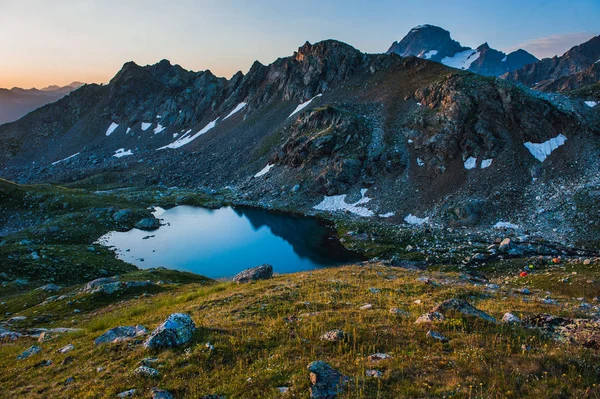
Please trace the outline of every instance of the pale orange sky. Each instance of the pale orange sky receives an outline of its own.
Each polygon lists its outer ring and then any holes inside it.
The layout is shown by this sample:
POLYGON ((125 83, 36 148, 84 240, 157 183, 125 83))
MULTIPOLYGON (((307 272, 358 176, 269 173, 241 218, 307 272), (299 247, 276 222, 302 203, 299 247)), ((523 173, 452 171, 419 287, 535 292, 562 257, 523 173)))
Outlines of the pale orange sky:
POLYGON ((42 87, 55 84, 65 85, 73 81, 106 83, 114 76, 125 62, 132 60, 141 65, 152 64, 164 58, 189 70, 211 70, 215 75, 229 77, 239 69, 245 74, 255 59, 267 65, 279 57, 290 55, 306 41, 315 42, 326 39, 339 39, 365 52, 385 52, 394 40, 399 40, 414 26, 425 23, 437 25, 449 30, 454 38, 466 46, 475 47, 487 41, 492 47, 506 51, 521 46, 540 58, 559 54, 599 33, 600 0, 545 0, 526 2, 519 0, 469 0, 416 2, 405 0, 307 0, 299 1, 263 0, 179 0, 171 2, 158 0, 0 0, 0 87, 42 87))

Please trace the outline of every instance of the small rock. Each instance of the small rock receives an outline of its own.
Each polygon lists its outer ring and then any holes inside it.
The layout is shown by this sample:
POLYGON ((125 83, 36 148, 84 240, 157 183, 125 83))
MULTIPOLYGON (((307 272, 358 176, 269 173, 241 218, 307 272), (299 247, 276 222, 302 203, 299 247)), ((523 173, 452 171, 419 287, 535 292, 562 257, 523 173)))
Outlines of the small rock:
POLYGON ((452 298, 443 302, 432 309, 432 312, 437 312, 444 313, 448 311, 454 311, 462 314, 468 316, 479 318, 487 321, 492 323, 496 323, 496 319, 488 314, 474 307, 466 301, 461 299, 452 298))
POLYGON ((386 353, 374 353, 376 354, 369 355, 367 359, 368 359, 368 361, 373 363, 392 358, 392 356, 386 353))
POLYGON ((17 356, 17 360, 22 360, 39 353, 42 351, 42 348, 34 345, 30 347, 23 352, 19 355, 17 356))
POLYGON ((392 314, 399 315, 406 317, 410 316, 410 313, 406 311, 399 308, 393 307, 391 307, 389 312, 392 314))
POLYGON ((308 365, 309 376, 311 384, 310 393, 310 399, 331 399, 336 398, 337 394, 341 393, 350 381, 350 378, 342 374, 323 361, 318 360, 313 362, 308 365))
POLYGON ((57 350, 57 354, 58 353, 66 354, 76 348, 75 347, 73 344, 69 344, 57 350))
POLYGON ((365 372, 366 377, 379 378, 380 378, 384 375, 383 374, 381 371, 373 369, 367 369, 365 372))
POLYGON ((151 393, 152 391, 152 399, 173 399, 173 395, 170 392, 156 388, 152 388, 151 393))
POLYGON ((60 290, 61 288, 61 287, 55 284, 46 284, 46 285, 39 287, 38 290, 41 290, 47 292, 55 292, 60 290))
POLYGON ((138 368, 134 370, 134 374, 138 375, 151 378, 155 378, 159 376, 159 374, 158 370, 152 368, 147 366, 139 366, 138 368))
POLYGON ((350 335, 342 330, 336 329, 337 330, 332 330, 327 332, 319 338, 323 341, 335 342, 343 340, 349 339, 350 335))
POLYGON ((233 278, 233 281, 238 283, 245 283, 253 281, 269 279, 273 277, 273 266, 266 264, 257 267, 244 270, 238 274, 233 278))
POLYGON ((504 323, 511 324, 517 324, 521 323, 521 322, 520 318, 509 312, 508 312, 506 313, 505 313, 502 319, 503 324, 504 323))
POLYGON ((373 306, 372 304, 366 304, 362 306, 361 305, 360 310, 370 310, 374 307, 373 306))
POLYGON ((429 330, 426 335, 429 338, 437 340, 443 342, 448 342, 448 339, 441 334, 437 332, 430 330, 429 330))
POLYGON ((130 390, 122 392, 118 394, 117 395, 118 398, 127 398, 134 397, 136 394, 137 390, 135 389, 130 389, 130 390))
POLYGON ((122 326, 111 329, 106 332, 99 337, 94 341, 95 345, 100 345, 100 344, 121 342, 127 340, 139 337, 145 335, 148 331, 145 327, 138 325, 136 326, 122 326))
POLYGON ((416 321, 415 324, 429 323, 433 323, 442 322, 446 320, 446 318, 442 313, 438 312, 430 312, 420 316, 416 321))

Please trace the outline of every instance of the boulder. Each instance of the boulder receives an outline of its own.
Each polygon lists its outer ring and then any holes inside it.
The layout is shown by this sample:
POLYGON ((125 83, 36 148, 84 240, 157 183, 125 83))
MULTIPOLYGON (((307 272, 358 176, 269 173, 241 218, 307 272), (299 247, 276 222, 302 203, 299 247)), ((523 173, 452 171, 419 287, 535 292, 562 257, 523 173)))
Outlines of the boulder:
POLYGON ((47 284, 38 288, 40 290, 47 292, 55 292, 60 290, 61 288, 60 286, 50 283, 52 284, 47 284))
POLYGON ((22 360, 30 357, 41 352, 42 348, 38 346, 35 345, 30 347, 17 356, 17 360, 22 360))
POLYGON ((134 397, 136 394, 137 390, 135 389, 129 389, 131 390, 124 391, 118 394, 117 395, 118 398, 127 398, 134 397))
POLYGON ((101 293, 109 295, 115 292, 132 288, 140 287, 144 287, 155 286, 156 284, 150 281, 130 281, 124 282, 112 277, 109 278, 100 278, 87 283, 85 287, 83 288, 83 292, 92 294, 96 294, 101 293))
POLYGON ((135 223, 135 228, 142 230, 149 231, 158 229, 160 226, 160 220, 155 218, 145 218, 135 223))
POLYGON ((245 283, 253 281, 260 280, 270 279, 273 274, 273 266, 266 264, 253 268, 247 269, 241 272, 234 277, 232 281, 239 283, 245 283))
POLYGON ((165 321, 154 330, 144 344, 144 347, 148 349, 152 349, 172 347, 177 347, 183 345, 191 340, 192 336, 196 329, 195 324, 189 315, 180 313, 176 313, 170 315, 165 321))
POLYGON ((538 328, 554 338, 562 342, 581 345, 588 348, 600 349, 600 319, 575 319, 571 318, 554 316, 549 314, 540 314, 524 317, 522 321, 523 325, 530 328, 538 328))
POLYGON ((132 210, 128 209, 124 209, 116 212, 112 215, 112 218, 115 222, 120 223, 126 222, 131 218, 133 213, 132 210))
POLYGON ((114 343, 132 339, 145 335, 148 331, 145 327, 138 325, 134 326, 120 326, 109 330, 94 340, 95 345, 99 345, 107 343, 114 343))
POLYGON ((58 353, 66 354, 76 348, 75 347, 73 344, 69 344, 63 347, 58 349, 57 352, 58 353))
POLYGON ((312 362, 307 366, 311 385, 310 392, 310 399, 333 399, 340 393, 343 391, 350 381, 350 378, 346 376, 334 369, 326 362, 320 360, 312 362))
POLYGON ((460 313, 466 316, 474 317, 482 319, 492 323, 496 323, 496 319, 488 314, 474 307, 466 301, 461 299, 453 298, 445 301, 433 308, 431 312, 435 312, 444 313, 451 311, 460 313))

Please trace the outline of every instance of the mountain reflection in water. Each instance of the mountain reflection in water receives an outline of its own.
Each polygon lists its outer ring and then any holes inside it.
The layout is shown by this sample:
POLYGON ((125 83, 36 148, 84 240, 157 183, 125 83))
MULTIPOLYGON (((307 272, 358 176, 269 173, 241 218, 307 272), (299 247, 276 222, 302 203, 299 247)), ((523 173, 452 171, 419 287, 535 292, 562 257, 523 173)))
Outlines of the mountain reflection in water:
POLYGON ((118 258, 143 268, 163 266, 174 269, 188 271, 214 278, 232 276, 244 269, 266 263, 273 265, 275 273, 288 273, 350 263, 360 259, 348 251, 336 240, 331 239, 332 231, 317 219, 300 217, 282 213, 250 208, 233 208, 229 207, 213 210, 188 206, 178 206, 159 214, 165 225, 152 233, 134 229, 127 232, 112 232, 98 240, 105 245, 115 247, 118 258))

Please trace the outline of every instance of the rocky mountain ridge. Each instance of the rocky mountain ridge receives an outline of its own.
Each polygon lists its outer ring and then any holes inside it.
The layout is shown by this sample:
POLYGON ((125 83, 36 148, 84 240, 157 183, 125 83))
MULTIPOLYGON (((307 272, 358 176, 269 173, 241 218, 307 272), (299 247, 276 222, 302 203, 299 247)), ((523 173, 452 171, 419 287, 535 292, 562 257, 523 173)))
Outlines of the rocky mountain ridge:
POLYGON ((480 76, 415 57, 363 53, 346 44, 332 40, 301 46, 294 54, 265 65, 256 62, 247 74, 238 73, 228 80, 214 76, 210 71, 191 72, 165 61, 144 67, 128 62, 107 86, 88 85, 16 122, 0 127, 0 168, 3 177, 23 183, 81 181, 99 185, 110 184, 203 187, 209 190, 227 188, 241 201, 268 208, 284 208, 303 213, 344 212, 364 218, 381 218, 393 223, 493 229, 506 226, 554 240, 566 240, 578 245, 591 245, 600 233, 584 221, 596 219, 598 210, 593 199, 598 191, 598 113, 580 100, 540 94, 497 79, 480 76))

